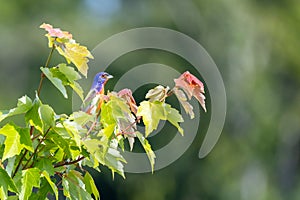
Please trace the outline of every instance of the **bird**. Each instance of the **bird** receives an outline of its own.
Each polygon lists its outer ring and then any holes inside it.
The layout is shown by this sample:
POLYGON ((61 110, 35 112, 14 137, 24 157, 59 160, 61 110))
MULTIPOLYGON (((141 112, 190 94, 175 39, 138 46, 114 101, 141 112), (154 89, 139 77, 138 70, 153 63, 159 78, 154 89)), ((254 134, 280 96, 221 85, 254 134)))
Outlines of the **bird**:
POLYGON ((95 75, 95 76, 91 87, 81 106, 81 110, 89 114, 95 114, 99 115, 99 113, 103 99, 101 99, 102 95, 104 95, 104 89, 105 85, 109 79, 113 78, 114 77, 106 72, 100 72, 95 75))

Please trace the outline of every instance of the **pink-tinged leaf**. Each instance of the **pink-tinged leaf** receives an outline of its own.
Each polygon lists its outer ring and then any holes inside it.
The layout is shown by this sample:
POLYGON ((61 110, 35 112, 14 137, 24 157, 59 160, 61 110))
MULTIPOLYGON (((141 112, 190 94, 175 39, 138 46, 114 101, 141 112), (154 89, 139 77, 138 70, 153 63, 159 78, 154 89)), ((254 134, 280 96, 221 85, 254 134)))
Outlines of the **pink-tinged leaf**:
POLYGON ((39 27, 44 29, 48 32, 48 36, 52 37, 63 38, 68 39, 72 39, 72 34, 66 31, 63 31, 58 28, 53 28, 53 26, 49 24, 44 23, 39 27))
POLYGON ((124 99, 125 99, 125 100, 129 106, 131 110, 135 115, 137 111, 137 107, 136 102, 132 94, 132 91, 129 89, 125 88, 118 92, 118 96, 124 99))
POLYGON ((178 79, 174 79, 174 80, 176 87, 183 89, 187 95, 190 100, 193 96, 199 101, 199 102, 206 113, 205 98, 204 93, 204 86, 202 82, 188 71, 185 71, 178 79))

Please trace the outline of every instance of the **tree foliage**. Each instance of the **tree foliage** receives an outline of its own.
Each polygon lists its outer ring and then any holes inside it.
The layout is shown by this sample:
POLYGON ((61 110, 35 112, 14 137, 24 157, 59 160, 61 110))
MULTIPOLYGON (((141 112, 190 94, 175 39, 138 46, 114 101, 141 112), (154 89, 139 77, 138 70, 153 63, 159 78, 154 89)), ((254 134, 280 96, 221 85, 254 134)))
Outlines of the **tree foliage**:
POLYGON ((51 50, 45 66, 40 68, 41 76, 40 84, 33 99, 26 96, 19 98, 16 107, 9 110, 0 110, 0 121, 15 115, 23 115, 26 126, 22 127, 10 122, 0 128, 0 200, 15 197, 21 199, 45 199, 51 196, 58 200, 58 191, 63 189, 63 195, 69 199, 99 199, 100 195, 92 177, 86 169, 90 167, 96 169, 101 165, 108 167, 111 171, 125 177, 124 168, 126 161, 121 154, 124 149, 124 141, 127 140, 132 151, 136 138, 140 142, 148 157, 153 171, 155 160, 155 155, 147 138, 157 127, 160 120, 166 120, 176 127, 182 135, 184 130, 179 126, 183 121, 181 114, 165 101, 170 95, 175 94, 187 113, 193 118, 194 116, 193 109, 187 100, 195 97, 206 112, 203 84, 194 76, 188 72, 183 73, 175 82, 175 87, 171 89, 160 85, 148 91, 146 99, 137 105, 130 89, 124 89, 118 92, 113 91, 103 95, 98 95, 91 101, 97 104, 101 100, 101 113, 89 114, 79 110, 68 115, 64 114, 57 114, 51 106, 43 103, 40 97, 43 81, 45 77, 67 98, 66 86, 70 86, 83 100, 83 90, 77 81, 81 78, 80 73, 86 77, 88 68, 88 60, 94 58, 86 47, 82 46, 74 40, 69 32, 63 31, 48 24, 43 24, 39 26, 47 31, 48 44, 51 50), (50 67, 49 63, 54 50, 55 50, 66 59, 68 64, 72 63, 76 68, 63 63, 50 67), (145 133, 140 133, 135 125, 142 122, 145 126, 145 133))

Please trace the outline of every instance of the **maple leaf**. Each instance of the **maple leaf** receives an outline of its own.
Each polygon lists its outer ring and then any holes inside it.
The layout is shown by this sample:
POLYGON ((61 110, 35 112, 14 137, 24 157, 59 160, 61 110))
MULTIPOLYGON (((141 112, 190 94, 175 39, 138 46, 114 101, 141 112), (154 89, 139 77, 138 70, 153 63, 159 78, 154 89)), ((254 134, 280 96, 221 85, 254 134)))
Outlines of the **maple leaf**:
POLYGON ((143 101, 138 108, 137 115, 138 116, 142 117, 143 121, 145 125, 145 137, 148 137, 153 130, 156 130, 159 124, 160 120, 168 120, 171 124, 175 126, 182 135, 183 133, 183 129, 179 126, 178 122, 183 122, 183 118, 182 117, 177 110, 173 108, 168 104, 163 102, 155 101, 156 102, 143 101))
POLYGON ((200 80, 190 73, 191 72, 185 71, 178 79, 174 79, 174 80, 176 87, 183 89, 184 91, 187 95, 190 100, 193 97, 195 97, 198 101, 206 113, 205 98, 204 93, 205 93, 203 84, 200 80))
POLYGON ((87 62, 88 64, 89 60, 88 58, 93 59, 93 57, 92 55, 85 46, 81 46, 80 44, 76 43, 65 43, 65 45, 63 46, 57 46, 57 48, 56 48, 61 55, 65 57, 68 63, 72 62, 85 77, 87 76, 88 67, 87 62))
POLYGON ((48 32, 47 36, 61 38, 72 39, 72 34, 66 31, 63 31, 58 28, 53 28, 53 26, 49 24, 44 23, 39 27, 44 29, 48 32))
POLYGON ((45 34, 48 39, 48 44, 50 48, 54 48, 63 56, 64 56, 68 63, 72 62, 82 74, 86 77, 87 77, 88 66, 87 63, 89 62, 89 58, 93 60, 93 57, 89 50, 84 46, 82 46, 73 39, 71 34, 69 32, 60 30, 59 28, 53 28, 53 26, 52 25, 43 23, 43 24, 39 27, 44 29, 49 33, 45 34))
POLYGON ((149 90, 147 94, 146 93, 146 98, 148 98, 151 102, 155 101, 159 101, 164 102, 167 96, 168 96, 167 94, 169 90, 169 87, 166 87, 166 88, 160 85, 159 85, 154 88, 149 90))
POLYGON ((192 105, 188 102, 186 96, 183 91, 175 87, 172 91, 173 91, 176 96, 178 100, 181 104, 188 115, 190 115, 191 120, 192 119, 194 118, 194 114, 192 105))

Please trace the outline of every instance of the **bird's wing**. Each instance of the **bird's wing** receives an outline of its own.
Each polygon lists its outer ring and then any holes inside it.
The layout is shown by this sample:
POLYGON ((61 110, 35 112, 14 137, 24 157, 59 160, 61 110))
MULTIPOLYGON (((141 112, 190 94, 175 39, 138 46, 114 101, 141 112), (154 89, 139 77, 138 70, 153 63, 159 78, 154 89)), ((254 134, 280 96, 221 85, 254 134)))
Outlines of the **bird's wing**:
POLYGON ((99 100, 95 99, 100 97, 97 97, 97 90, 95 89, 91 89, 84 100, 81 106, 81 110, 87 113, 91 114, 91 112, 95 106, 96 104, 97 106, 97 102, 94 102, 99 100))

